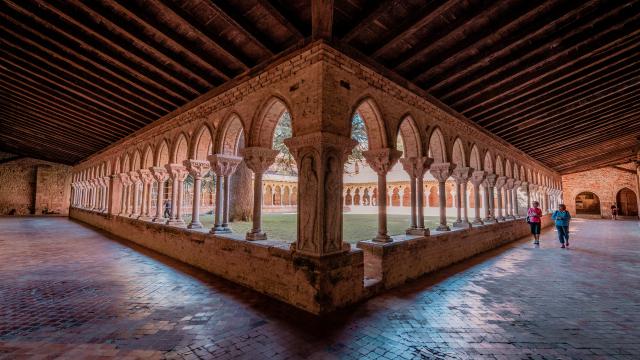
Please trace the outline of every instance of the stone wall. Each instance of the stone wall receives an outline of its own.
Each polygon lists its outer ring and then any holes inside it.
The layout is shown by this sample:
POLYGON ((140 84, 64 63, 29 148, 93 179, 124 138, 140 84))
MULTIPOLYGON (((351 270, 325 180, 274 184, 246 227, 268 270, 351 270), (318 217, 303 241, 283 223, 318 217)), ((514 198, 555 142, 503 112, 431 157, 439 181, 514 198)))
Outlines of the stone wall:
POLYGON ((635 169, 635 164, 626 164, 618 167, 604 167, 599 169, 565 175, 562 176, 563 196, 563 200, 571 214, 576 214, 576 207, 575 200, 577 195, 583 192, 591 192, 598 196, 600 203, 601 217, 611 217, 611 206, 616 200, 616 196, 619 191, 624 188, 630 189, 638 195, 638 188, 637 175, 635 169))
MULTIPOLYGON (((18 215, 43 214, 44 209, 63 215, 68 215, 69 205, 71 174, 71 167, 60 164, 28 158, 22 158, 0 164, 0 215, 7 215, 11 214, 18 215)), ((6 159, 10 159, 10 156, 1 156, 6 159)))
POLYGON ((364 268, 362 250, 354 249, 346 253, 320 258, 302 257, 297 255, 289 249, 289 244, 278 241, 245 241, 243 236, 216 236, 203 232, 161 225, 135 219, 109 215, 81 209, 71 208, 70 217, 76 219, 140 245, 258 291, 312 313, 319 314, 362 300, 364 268))
MULTIPOLYGON (((390 243, 377 243, 370 241, 360 241, 357 246, 365 251, 365 278, 380 281, 380 287, 386 289, 400 285, 410 280, 446 267, 481 253, 495 248, 526 236, 531 232, 529 226, 523 218, 466 229, 432 234, 427 237, 399 238, 390 243)), ((547 227, 553 223, 547 214, 543 219, 542 227, 547 227)))

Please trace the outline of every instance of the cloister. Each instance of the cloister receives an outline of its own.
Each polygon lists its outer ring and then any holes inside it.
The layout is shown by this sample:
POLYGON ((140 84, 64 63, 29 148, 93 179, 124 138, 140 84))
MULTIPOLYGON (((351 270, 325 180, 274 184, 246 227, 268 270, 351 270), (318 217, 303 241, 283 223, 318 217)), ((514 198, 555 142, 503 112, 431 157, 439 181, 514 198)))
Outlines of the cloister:
POLYGON ((379 358, 383 359, 510 358, 635 358, 640 354, 638 265, 640 182, 640 144, 638 51, 640 2, 540 2, 300 0, 266 1, 30 1, 1 4, 0 102, 0 353, 13 358, 379 358), (536 225, 539 221, 541 241, 533 242, 536 225))

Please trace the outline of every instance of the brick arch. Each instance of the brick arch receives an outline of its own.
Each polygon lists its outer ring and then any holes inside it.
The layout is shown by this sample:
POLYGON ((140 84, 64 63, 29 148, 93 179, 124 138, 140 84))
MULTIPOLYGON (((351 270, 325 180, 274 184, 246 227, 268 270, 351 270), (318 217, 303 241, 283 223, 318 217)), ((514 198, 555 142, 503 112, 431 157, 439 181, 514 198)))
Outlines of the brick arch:
POLYGON ((169 149, 170 147, 166 139, 162 139, 158 146, 156 147, 156 151, 154 163, 155 166, 162 166, 166 165, 170 163, 169 149))
POLYGON ((242 120, 236 113, 232 113, 224 120, 219 128, 216 141, 216 152, 219 153, 231 155, 237 155, 241 142, 244 141, 244 128, 242 120))
POLYGON ((504 176, 505 175, 504 166, 504 161, 501 155, 498 154, 496 157, 495 162, 495 174, 500 176, 504 176))
POLYGON ((467 165, 466 157, 465 155, 466 153, 463 141, 458 136, 454 141, 451 156, 451 162, 457 166, 455 167, 466 167, 467 165))
POLYGON ((170 153, 170 163, 175 164, 182 164, 182 161, 189 159, 189 138, 187 134, 181 131, 176 136, 173 143, 173 146, 170 153))
POLYGON ((153 166, 154 160, 154 152, 151 144, 147 144, 146 148, 145 148, 142 160, 142 168, 147 169, 153 166))
POLYGON ((130 161, 129 154, 127 153, 125 153, 122 158, 121 166, 120 171, 122 173, 128 172, 130 168, 130 161))
POLYGON ((139 170, 141 166, 141 158, 140 151, 136 148, 131 156, 130 171, 132 171, 139 170))
POLYGON ((367 96, 357 101, 349 121, 354 117, 357 112, 360 115, 364 122, 367 134, 368 142, 368 149, 370 150, 384 148, 388 148, 387 133, 383 117, 376 103, 372 98, 367 96))
POLYGON ((448 161, 447 152, 447 145, 446 140, 442 132, 438 127, 434 127, 431 132, 428 143, 429 157, 433 158, 435 163, 445 163, 448 161))
POLYGON ((483 164, 483 168, 486 172, 490 173, 494 173, 494 164, 492 155, 490 151, 486 151, 484 158, 483 164))
POLYGON ((521 165, 520 168, 520 180, 523 181, 527 181, 527 176, 526 171, 523 165, 521 165))
MULTIPOLYGON (((291 115, 291 108, 284 99, 278 96, 271 96, 262 106, 253 120, 249 145, 252 146, 258 146, 267 148, 271 148, 272 146, 274 132, 278 122, 285 111, 289 112, 291 115)), ((292 115, 292 132, 293 130, 295 120, 292 115)))
POLYGON ((200 125, 194 133, 189 152, 189 158, 197 160, 207 160, 207 156, 213 153, 213 143, 215 131, 209 123, 205 121, 200 125))
POLYGON ((471 148, 471 150, 469 154, 469 166, 475 170, 477 171, 483 169, 482 161, 480 156, 480 152, 476 144, 474 144, 471 148))
POLYGON ((505 162, 505 170, 504 175, 508 177, 509 178, 513 178, 513 169, 511 165, 511 163, 509 159, 506 159, 505 162))
POLYGON ((405 116, 399 125, 397 133, 399 134, 403 143, 404 151, 403 156, 408 158, 411 157, 418 157, 423 155, 422 146, 422 141, 418 127, 413 117, 409 116, 405 116))
POLYGON ((120 168, 120 157, 116 157, 114 162, 112 159, 111 164, 110 175, 115 175, 119 172, 120 168))

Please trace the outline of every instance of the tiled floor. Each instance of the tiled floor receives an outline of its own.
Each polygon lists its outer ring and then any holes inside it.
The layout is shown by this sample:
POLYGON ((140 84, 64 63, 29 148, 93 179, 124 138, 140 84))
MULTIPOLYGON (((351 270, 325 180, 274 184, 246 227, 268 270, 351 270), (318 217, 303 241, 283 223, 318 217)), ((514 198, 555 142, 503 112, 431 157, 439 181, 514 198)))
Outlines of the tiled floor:
POLYGON ((288 358, 335 359, 552 359, 563 358, 590 359, 640 359, 640 222, 574 220, 571 250, 560 250, 553 231, 544 232, 541 248, 535 248, 526 240, 391 291, 322 321, 259 294, 111 238, 82 225, 63 218, 0 218, 0 359, 44 358, 93 359, 161 358, 272 359, 288 358))

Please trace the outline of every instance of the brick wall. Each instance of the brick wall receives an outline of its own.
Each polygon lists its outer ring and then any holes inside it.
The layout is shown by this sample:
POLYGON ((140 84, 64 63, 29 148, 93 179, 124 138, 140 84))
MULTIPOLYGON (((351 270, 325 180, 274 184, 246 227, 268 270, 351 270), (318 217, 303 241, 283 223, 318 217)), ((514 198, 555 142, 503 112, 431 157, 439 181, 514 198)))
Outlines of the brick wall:
MULTIPOLYGON (((17 215, 42 214, 44 209, 64 215, 68 215, 70 193, 71 167, 65 165, 27 158, 19 159, 0 164, 0 215, 6 215, 13 214, 17 215)), ((1 158, 12 158, 8 154, 2 153, 1 158)))
POLYGON ((626 187, 638 194, 637 175, 633 169, 636 167, 632 164, 627 164, 619 167, 606 167, 594 170, 565 175, 562 176, 563 194, 563 200, 571 214, 576 214, 576 206, 575 202, 576 196, 582 192, 592 192, 599 198, 600 204, 601 216, 610 218, 611 214, 610 206, 616 201, 616 196, 620 190, 626 187))

